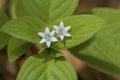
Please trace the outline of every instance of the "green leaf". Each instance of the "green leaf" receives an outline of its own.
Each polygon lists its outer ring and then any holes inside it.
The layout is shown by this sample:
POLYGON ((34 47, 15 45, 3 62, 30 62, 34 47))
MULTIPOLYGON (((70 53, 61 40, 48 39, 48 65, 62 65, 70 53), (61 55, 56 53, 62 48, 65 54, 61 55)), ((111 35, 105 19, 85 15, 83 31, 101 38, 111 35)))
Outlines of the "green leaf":
POLYGON ((10 19, 8 17, 2 9, 0 7, 0 27, 8 21, 10 19))
POLYGON ((9 3, 10 7, 10 12, 12 19, 15 18, 16 18, 16 14, 15 10, 16 6, 16 1, 18 0, 10 0, 10 5, 9 3))
POLYGON ((2 32, 0 32, 0 49, 2 49, 8 42, 10 38, 10 36, 2 32))
POLYGON ((10 36, 2 32, 1 33, 1 28, 3 24, 4 24, 10 19, 8 17, 2 9, 0 9, 0 50, 2 48, 8 43, 10 36))
POLYGON ((21 18, 17 18, 10 21, 2 27, 2 30, 10 35, 11 35, 19 39, 20 39, 30 42, 34 43, 38 43, 40 40, 40 36, 39 38, 38 32, 44 31, 44 30, 47 25, 42 21, 38 18, 30 17, 19 17, 21 18))
POLYGON ((118 22, 120 21, 119 16, 120 18, 120 11, 115 9, 109 8, 94 8, 96 9, 92 9, 91 12, 92 14, 97 15, 100 17, 104 18, 108 23, 112 23, 111 22, 113 23, 118 22), (108 14, 109 12, 109 16, 108 14), (100 13, 100 11, 101 11, 101 12, 100 13), (103 15, 104 15, 104 16, 103 17, 103 15), (114 16, 115 16, 115 17, 114 18, 114 16))
POLYGON ((50 24, 51 21, 55 21, 55 20, 60 18, 61 17, 69 16, 69 15, 73 14, 73 13, 75 10, 77 6, 79 0, 17 0, 16 7, 16 15, 19 16, 33 16, 38 17, 44 21, 48 24, 50 24))
POLYGON ((73 16, 64 18, 57 21, 59 25, 60 21, 63 21, 66 27, 67 26, 71 26, 71 29, 70 34, 73 36, 70 38, 66 38, 65 41, 58 42, 60 43, 55 46, 63 49, 67 49, 78 45, 84 42, 92 37, 100 28, 103 24, 103 20, 100 18, 96 16, 90 15, 79 15, 77 16, 73 16))
POLYGON ((120 18, 120 11, 112 9, 102 8, 96 8, 98 9, 93 9, 92 12, 94 14, 101 17, 102 18, 106 20, 106 23, 92 39, 86 43, 82 45, 75 47, 69 50, 72 52, 72 53, 96 69, 109 74, 116 75, 120 75, 120 36, 119 38, 120 34, 120 22, 119 24, 120 18))
POLYGON ((30 43, 16 38, 11 38, 8 44, 8 55, 9 61, 13 61, 17 59, 30 49, 30 48, 34 45, 30 43))
POLYGON ((60 56, 55 58, 56 57, 51 57, 50 55, 52 54, 53 55, 52 51, 53 52, 55 53, 53 54, 62 54, 59 51, 55 50, 51 49, 53 50, 48 50, 46 49, 44 50, 40 53, 34 56, 32 56, 26 61, 18 75, 17 80, 77 80, 77 77, 75 71, 69 61, 67 61, 64 57, 60 56), (43 53, 44 55, 44 56, 42 55, 43 53), (45 55, 46 53, 46 57, 45 55))

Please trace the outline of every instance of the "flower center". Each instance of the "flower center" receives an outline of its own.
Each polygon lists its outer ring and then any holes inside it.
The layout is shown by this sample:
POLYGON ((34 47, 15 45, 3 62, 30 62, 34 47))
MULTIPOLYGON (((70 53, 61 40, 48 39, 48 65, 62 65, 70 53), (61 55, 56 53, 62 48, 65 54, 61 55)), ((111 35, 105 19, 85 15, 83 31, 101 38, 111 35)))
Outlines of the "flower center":
POLYGON ((49 34, 45 34, 45 39, 46 41, 50 41, 51 39, 51 35, 49 34))
POLYGON ((62 28, 59 29, 59 34, 61 35, 65 34, 64 33, 62 28))

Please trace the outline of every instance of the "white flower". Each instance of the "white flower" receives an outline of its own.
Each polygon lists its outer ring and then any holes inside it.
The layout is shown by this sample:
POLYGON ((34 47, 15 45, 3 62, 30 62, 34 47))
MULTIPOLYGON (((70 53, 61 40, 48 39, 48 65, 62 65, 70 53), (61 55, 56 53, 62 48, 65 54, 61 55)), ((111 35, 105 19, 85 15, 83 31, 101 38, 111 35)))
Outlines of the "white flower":
POLYGON ((41 43, 45 43, 45 41, 48 48, 49 48, 51 44, 51 42, 57 42, 57 40, 54 36, 55 31, 50 32, 48 27, 46 27, 45 32, 38 32, 38 35, 42 37, 43 39, 39 42, 41 43))
POLYGON ((68 26, 64 27, 64 23, 62 22, 60 22, 60 26, 52 26, 54 27, 57 34, 60 38, 62 41, 64 38, 65 37, 71 37, 71 35, 67 32, 70 30, 71 26, 68 26))

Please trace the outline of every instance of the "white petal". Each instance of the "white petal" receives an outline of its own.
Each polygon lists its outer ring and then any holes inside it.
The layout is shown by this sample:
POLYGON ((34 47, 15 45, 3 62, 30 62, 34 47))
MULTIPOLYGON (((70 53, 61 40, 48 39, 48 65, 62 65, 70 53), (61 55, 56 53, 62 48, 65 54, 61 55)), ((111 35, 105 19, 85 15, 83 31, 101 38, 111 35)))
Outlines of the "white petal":
POLYGON ((43 39, 39 42, 42 43, 46 42, 45 39, 43 39))
POLYGON ((62 35, 60 35, 60 39, 63 40, 64 38, 64 36, 62 35))
POLYGON ((57 42, 58 40, 54 37, 52 37, 51 40, 53 42, 57 42))
POLYGON ((64 25, 64 24, 61 20, 60 24, 60 28, 61 26, 63 29, 64 25))
POLYGON ((59 35, 59 30, 54 31, 59 35))
POLYGON ((52 31, 53 32, 49 32, 51 33, 49 34, 53 36, 55 32, 56 31, 52 31))
POLYGON ((48 27, 46 27, 45 32, 45 33, 49 33, 50 32, 48 27))
POLYGON ((47 42, 46 43, 47 47, 49 48, 51 44, 51 42, 49 41, 47 42))
POLYGON ((67 32, 71 27, 72 26, 68 26, 64 28, 67 32))
POLYGON ((56 26, 53 26, 55 30, 58 30, 59 27, 55 25, 56 26))
POLYGON ((39 36, 44 37, 45 36, 44 33, 40 32, 38 32, 38 35, 41 35, 39 36))
POLYGON ((70 37, 71 37, 71 34, 67 33, 67 34, 64 35, 70 37))

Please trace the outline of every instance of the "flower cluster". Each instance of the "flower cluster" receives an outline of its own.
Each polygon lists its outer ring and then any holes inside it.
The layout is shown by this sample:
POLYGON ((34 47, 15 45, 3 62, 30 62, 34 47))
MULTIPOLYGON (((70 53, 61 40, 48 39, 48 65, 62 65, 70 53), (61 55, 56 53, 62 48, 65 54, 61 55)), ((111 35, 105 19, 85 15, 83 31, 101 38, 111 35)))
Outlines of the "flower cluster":
POLYGON ((38 32, 38 35, 43 38, 42 39, 40 42, 40 44, 45 43, 46 43, 47 47, 49 48, 51 44, 51 42, 57 42, 58 41, 56 37, 54 36, 55 32, 59 37, 61 40, 64 40, 64 37, 71 37, 71 35, 67 32, 70 30, 71 26, 68 26, 64 27, 64 23, 62 22, 61 21, 59 26, 54 25, 56 26, 53 26, 55 30, 54 29, 51 33, 48 27, 46 27, 45 32, 38 32))

